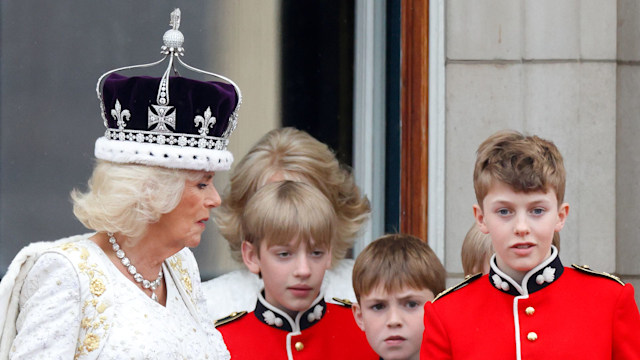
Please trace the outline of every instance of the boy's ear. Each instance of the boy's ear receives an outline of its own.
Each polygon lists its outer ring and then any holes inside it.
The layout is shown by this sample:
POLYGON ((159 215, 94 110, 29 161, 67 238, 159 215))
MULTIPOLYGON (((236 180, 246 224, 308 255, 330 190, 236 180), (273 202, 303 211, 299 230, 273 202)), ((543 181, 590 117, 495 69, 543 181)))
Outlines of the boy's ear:
POLYGON ((489 233, 488 229, 484 221, 484 216, 483 211, 479 205, 474 203, 473 207, 473 211, 475 219, 479 229, 482 233, 487 234, 489 233))
POLYGON ((260 274, 260 261, 258 253, 258 249, 251 243, 243 240, 242 244, 241 249, 243 261, 244 263, 251 272, 255 274, 260 274))
POLYGON ((568 203, 563 203, 559 206, 558 211, 558 220, 555 227, 555 232, 559 232, 563 227, 565 223, 567 217, 569 213, 570 208, 568 203))
POLYGON ((357 303, 353 303, 351 307, 353 314, 355 320, 357 324, 362 331, 365 331, 365 327, 364 322, 362 316, 362 311, 360 305, 357 303))

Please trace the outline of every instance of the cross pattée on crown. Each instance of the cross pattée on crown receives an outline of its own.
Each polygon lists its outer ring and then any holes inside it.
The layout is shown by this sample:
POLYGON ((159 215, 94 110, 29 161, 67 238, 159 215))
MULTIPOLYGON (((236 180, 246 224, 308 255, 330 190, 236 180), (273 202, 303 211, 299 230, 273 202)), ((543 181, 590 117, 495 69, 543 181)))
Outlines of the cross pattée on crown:
POLYGON ((170 125, 174 130, 176 125, 176 113, 173 106, 169 106, 155 105, 152 104, 153 109, 155 109, 155 114, 150 107, 148 113, 148 127, 150 130, 151 126, 158 124, 155 129, 153 129, 157 132, 168 133, 175 131, 168 128, 167 125, 170 125))

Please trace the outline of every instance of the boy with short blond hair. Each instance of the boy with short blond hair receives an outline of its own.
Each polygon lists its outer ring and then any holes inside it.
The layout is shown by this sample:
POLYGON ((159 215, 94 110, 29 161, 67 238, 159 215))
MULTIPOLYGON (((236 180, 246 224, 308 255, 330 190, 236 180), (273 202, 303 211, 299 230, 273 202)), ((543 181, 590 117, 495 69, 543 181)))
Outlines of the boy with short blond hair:
POLYGON ((252 313, 241 312, 215 322, 234 360, 288 359, 377 359, 355 322, 348 307, 326 303, 321 288, 324 274, 331 264, 331 245, 336 235, 336 214, 330 202, 317 188, 301 182, 283 181, 268 184, 259 189, 246 204, 241 219, 243 241, 242 246, 243 261, 250 271, 261 276, 264 282, 264 289, 259 293, 255 309, 252 313))
POLYGON ((352 278, 354 290, 358 303, 353 305, 352 310, 357 323, 365 333, 372 348, 385 360, 418 360, 424 327, 422 319, 425 303, 430 301, 439 293, 444 290, 446 273, 445 269, 435 254, 427 244, 414 236, 402 234, 395 234, 381 237, 369 244, 357 258, 354 266, 352 278))
POLYGON ((525 136, 517 132, 503 131, 491 136, 481 144, 478 150, 474 174, 474 186, 478 203, 473 208, 479 230, 490 235, 495 253, 490 259, 490 274, 474 276, 443 294, 425 306, 425 329, 421 353, 422 359, 608 359, 623 360, 640 359, 640 314, 634 299, 633 287, 608 274, 594 271, 585 266, 564 267, 552 242, 553 235, 563 228, 570 206, 564 202, 565 172, 562 156, 553 143, 535 136, 525 136))

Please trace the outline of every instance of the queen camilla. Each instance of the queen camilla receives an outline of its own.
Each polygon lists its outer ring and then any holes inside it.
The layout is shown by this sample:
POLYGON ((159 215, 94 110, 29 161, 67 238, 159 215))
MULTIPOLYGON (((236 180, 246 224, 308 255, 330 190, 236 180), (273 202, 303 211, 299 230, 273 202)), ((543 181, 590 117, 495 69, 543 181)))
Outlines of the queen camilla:
POLYGON ((227 148, 229 136, 235 128, 241 97, 240 89, 229 79, 191 67, 183 62, 183 34, 179 31, 180 13, 178 9, 171 14, 171 29, 164 34, 163 59, 154 63, 115 69, 101 76, 96 87, 107 132, 95 144, 96 163, 86 192, 72 190, 75 217, 92 232, 51 242, 30 244, 17 254, 0 285, 0 358, 21 359, 206 359, 230 359, 229 354, 219 333, 203 314, 206 310, 197 264, 190 248, 198 245, 212 209, 220 205, 221 199, 213 183, 215 172, 229 169, 234 158, 227 148), (168 61, 163 77, 125 76, 123 72, 155 66, 168 61), (178 64, 197 74, 215 77, 223 81, 202 81, 176 75, 178 64))

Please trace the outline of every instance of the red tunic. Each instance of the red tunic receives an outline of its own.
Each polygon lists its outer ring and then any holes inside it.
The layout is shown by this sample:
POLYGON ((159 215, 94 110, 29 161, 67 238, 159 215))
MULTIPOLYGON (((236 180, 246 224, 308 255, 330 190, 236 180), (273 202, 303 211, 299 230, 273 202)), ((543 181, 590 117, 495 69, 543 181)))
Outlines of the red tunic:
POLYGON ((306 311, 297 315, 296 319, 292 319, 284 313, 266 302, 263 297, 259 296, 255 311, 217 327, 222 334, 225 342, 233 360, 288 359, 365 359, 380 359, 369 346, 364 333, 356 324, 350 308, 334 304, 326 304, 322 296, 306 311))
POLYGON ((421 359, 435 360, 440 359, 595 359, 640 360, 640 314, 634 299, 634 290, 630 284, 625 285, 604 276, 596 276, 588 270, 563 268, 555 250, 553 256, 527 274, 523 281, 524 286, 519 285, 498 269, 493 260, 490 273, 434 301, 425 305, 425 329, 421 351, 421 359))

